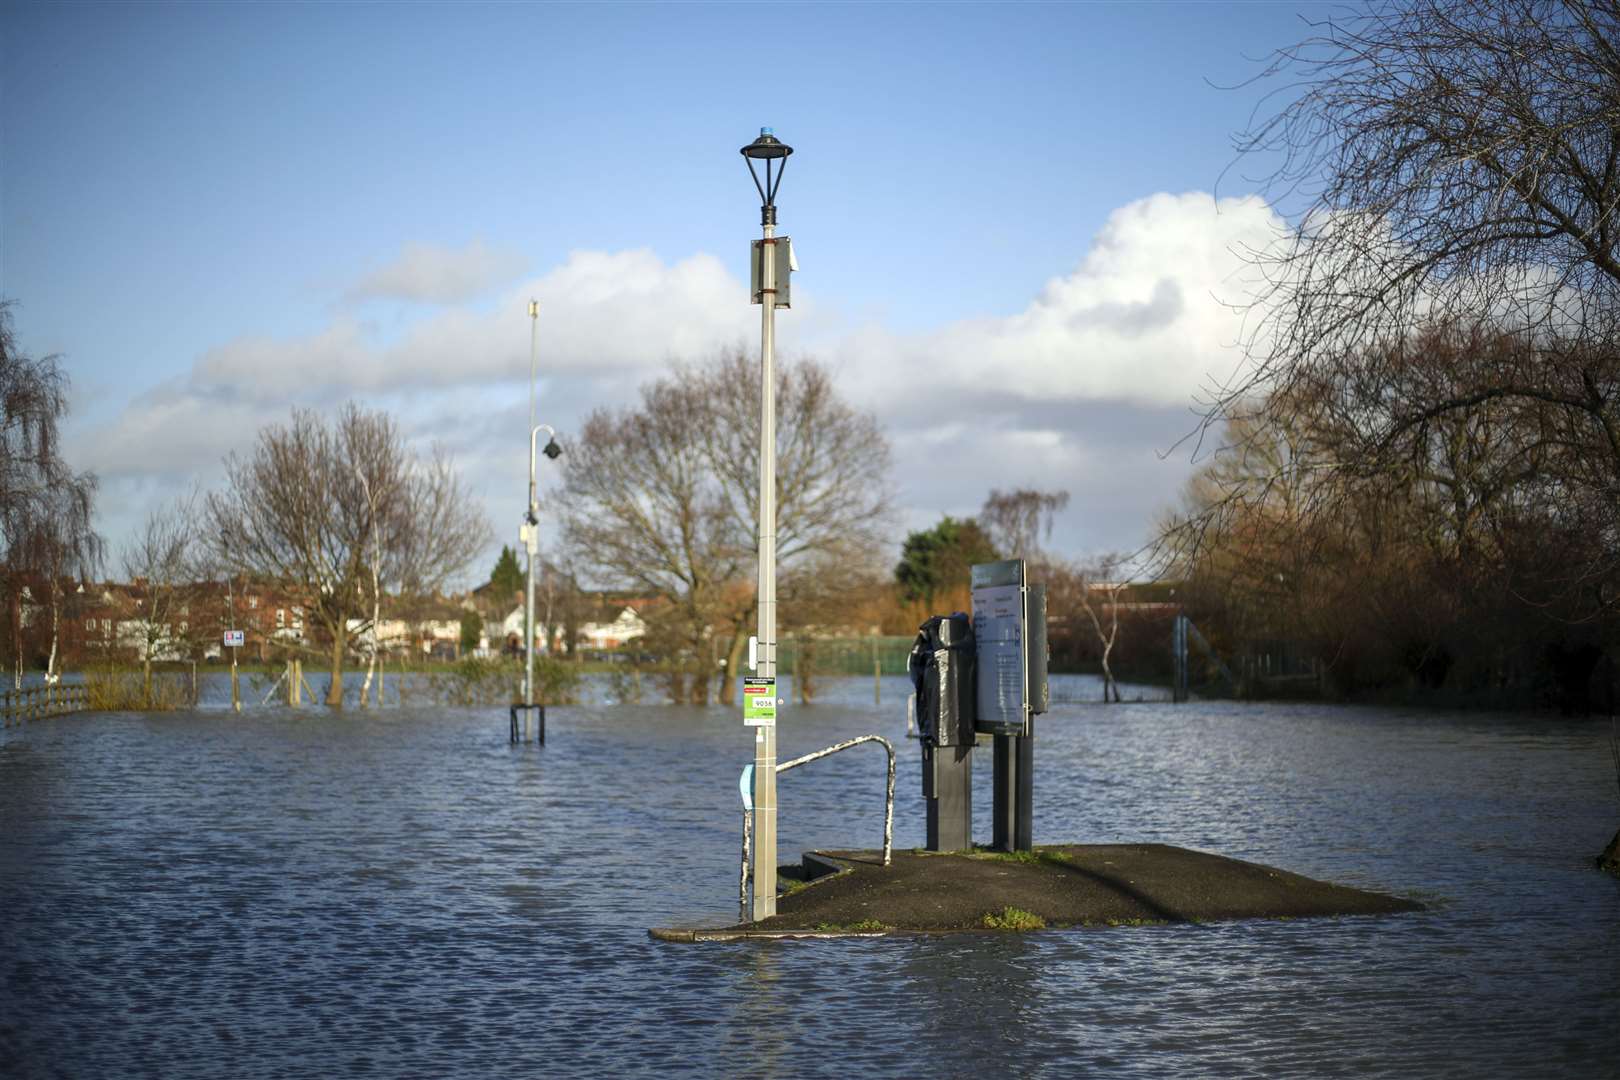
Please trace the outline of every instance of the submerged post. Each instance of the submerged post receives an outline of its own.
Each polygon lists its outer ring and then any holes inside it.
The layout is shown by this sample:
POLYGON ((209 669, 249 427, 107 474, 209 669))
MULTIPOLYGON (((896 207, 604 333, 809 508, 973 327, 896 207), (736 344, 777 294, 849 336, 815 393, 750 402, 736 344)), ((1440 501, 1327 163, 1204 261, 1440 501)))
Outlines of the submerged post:
POLYGON ((774 199, 791 147, 777 139, 770 128, 762 128, 757 139, 741 148, 761 198, 762 239, 753 244, 754 302, 761 304, 761 417, 758 509, 758 628, 754 670, 758 678, 749 681, 744 693, 745 724, 755 728, 753 884, 752 915, 755 922, 776 914, 776 701, 776 448, 774 322, 777 305, 786 306, 791 259, 778 261, 778 246, 786 247, 788 238, 775 238, 776 210, 774 199), (763 184, 754 163, 763 162, 765 173, 763 184))
POLYGON ((879 656, 878 636, 874 632, 873 640, 874 688, 874 705, 881 708, 881 666, 879 656))
POLYGON ((1173 652, 1173 700, 1178 703, 1189 700, 1188 671, 1188 620, 1184 612, 1178 611, 1173 622, 1172 646, 1173 652))

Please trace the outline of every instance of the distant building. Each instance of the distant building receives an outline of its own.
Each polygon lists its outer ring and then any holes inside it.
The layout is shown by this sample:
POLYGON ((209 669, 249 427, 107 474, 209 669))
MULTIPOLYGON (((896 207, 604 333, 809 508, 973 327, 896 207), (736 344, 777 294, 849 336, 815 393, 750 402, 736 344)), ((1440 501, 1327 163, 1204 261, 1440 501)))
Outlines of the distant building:
POLYGON ((616 617, 607 622, 587 622, 580 627, 580 643, 582 647, 602 651, 613 650, 645 635, 648 626, 634 606, 624 605, 619 611, 616 617))

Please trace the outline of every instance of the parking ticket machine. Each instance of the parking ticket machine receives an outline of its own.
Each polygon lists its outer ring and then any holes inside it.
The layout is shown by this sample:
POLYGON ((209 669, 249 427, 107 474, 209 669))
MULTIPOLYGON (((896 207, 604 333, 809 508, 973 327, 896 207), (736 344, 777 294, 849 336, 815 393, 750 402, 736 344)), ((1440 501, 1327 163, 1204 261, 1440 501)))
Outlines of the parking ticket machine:
POLYGON ((972 752, 975 742, 976 655, 970 617, 962 612, 946 616, 934 616, 921 625, 908 662, 915 693, 916 725, 923 752, 923 793, 926 805, 927 849, 937 851, 963 850, 972 847, 972 752))

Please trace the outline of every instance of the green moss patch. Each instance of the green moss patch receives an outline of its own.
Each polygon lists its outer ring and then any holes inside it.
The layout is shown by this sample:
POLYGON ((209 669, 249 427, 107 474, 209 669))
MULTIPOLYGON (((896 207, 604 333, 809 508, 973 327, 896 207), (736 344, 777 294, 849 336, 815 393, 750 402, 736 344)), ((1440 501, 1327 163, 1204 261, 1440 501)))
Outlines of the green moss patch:
POLYGON ((1007 906, 999 913, 987 913, 983 916, 982 923, 985 928, 999 930, 1015 930, 1020 931, 1046 929, 1046 921, 1039 916, 1015 907, 1007 906))

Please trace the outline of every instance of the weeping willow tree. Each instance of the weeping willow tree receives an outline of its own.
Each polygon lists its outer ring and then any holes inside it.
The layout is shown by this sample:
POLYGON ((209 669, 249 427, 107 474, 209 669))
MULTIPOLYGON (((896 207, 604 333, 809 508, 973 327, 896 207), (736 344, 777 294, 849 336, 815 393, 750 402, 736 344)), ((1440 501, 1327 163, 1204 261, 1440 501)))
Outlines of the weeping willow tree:
POLYGON ((10 302, 0 304, 0 587, 5 599, 6 632, 12 643, 13 683, 20 687, 24 660, 25 608, 46 608, 50 635, 46 678, 54 680, 57 674, 61 615, 65 582, 90 577, 99 565, 103 544, 90 525, 97 480, 90 472, 75 473, 60 455, 58 425, 68 408, 68 381, 55 356, 33 359, 19 351, 12 327, 10 302))

